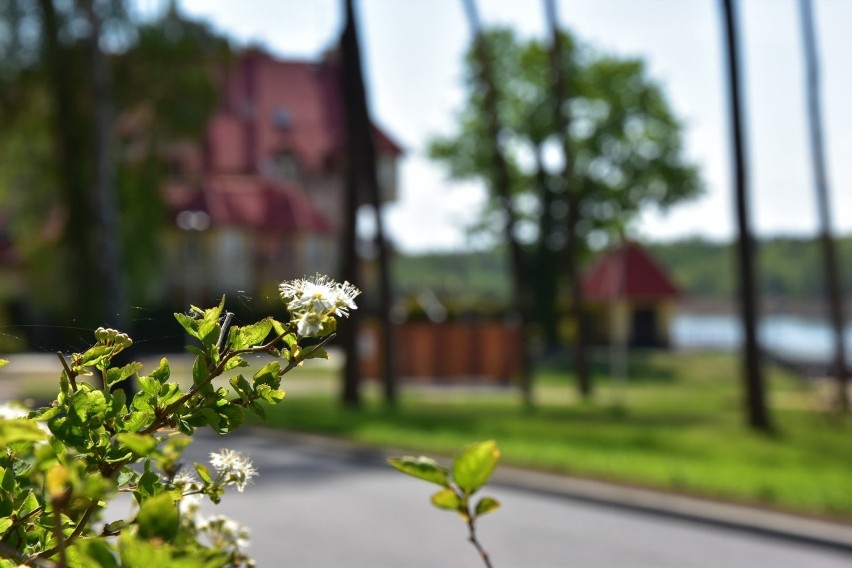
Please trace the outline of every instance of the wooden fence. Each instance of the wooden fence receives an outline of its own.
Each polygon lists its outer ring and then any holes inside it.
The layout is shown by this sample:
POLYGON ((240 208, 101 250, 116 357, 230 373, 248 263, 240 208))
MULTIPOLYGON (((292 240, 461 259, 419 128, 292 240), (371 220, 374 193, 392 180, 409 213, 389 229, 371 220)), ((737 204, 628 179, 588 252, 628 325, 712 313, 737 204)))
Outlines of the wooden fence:
MULTIPOLYGON (((516 346, 520 338, 518 327, 502 323, 479 322, 475 323, 406 323, 394 327, 397 375, 405 382, 422 383, 469 383, 508 384, 519 374, 520 360, 516 346)), ((360 342, 361 368, 364 377, 375 378, 379 376, 380 352, 379 330, 377 325, 365 325, 360 342)))

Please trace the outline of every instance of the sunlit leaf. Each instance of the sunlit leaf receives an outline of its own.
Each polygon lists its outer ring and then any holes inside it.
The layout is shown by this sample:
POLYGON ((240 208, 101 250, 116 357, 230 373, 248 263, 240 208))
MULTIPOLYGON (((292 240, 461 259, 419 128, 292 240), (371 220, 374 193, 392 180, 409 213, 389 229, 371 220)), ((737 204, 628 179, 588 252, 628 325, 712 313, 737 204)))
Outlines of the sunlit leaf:
POLYGON ((424 456, 417 457, 406 456, 399 458, 389 458, 388 463, 396 469, 408 475, 434 483, 445 487, 449 487, 449 473, 447 469, 441 466, 432 459, 424 456))
POLYGON ((500 503, 495 499, 491 497, 482 497, 476 505, 475 510, 475 515, 478 517, 486 514, 490 512, 495 510, 500 507, 500 503))
POLYGON ((469 495, 474 493, 488 482, 500 456, 499 449, 493 440, 477 443, 468 446, 458 455, 453 464, 453 479, 458 486, 465 494, 469 495))

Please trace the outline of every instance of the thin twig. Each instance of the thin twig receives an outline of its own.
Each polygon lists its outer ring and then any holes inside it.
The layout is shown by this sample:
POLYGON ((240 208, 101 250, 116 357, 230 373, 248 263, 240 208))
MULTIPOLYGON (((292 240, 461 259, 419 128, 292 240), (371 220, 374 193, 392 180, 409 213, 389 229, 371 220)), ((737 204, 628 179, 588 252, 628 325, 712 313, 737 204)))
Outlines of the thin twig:
POLYGON ((475 528, 475 517, 468 515, 468 520, 467 522, 469 530, 469 542, 476 548, 487 568, 493 568, 490 559, 488 552, 482 547, 477 538, 475 528))
MULTIPOLYGON (((98 507, 98 500, 93 500, 83 514, 80 520, 74 530, 62 543, 61 539, 58 544, 52 548, 33 555, 28 558, 25 563, 28 564, 37 559, 44 558, 48 558, 58 552, 64 555, 64 549, 68 546, 78 537, 82 534, 92 516, 98 507)), ((60 530, 61 533, 61 525, 60 530)))
POLYGON ((77 391, 76 377, 76 373, 74 373, 68 365, 66 360, 64 356, 61 352, 57 352, 56 354, 60 361, 68 377, 73 391, 77 391))

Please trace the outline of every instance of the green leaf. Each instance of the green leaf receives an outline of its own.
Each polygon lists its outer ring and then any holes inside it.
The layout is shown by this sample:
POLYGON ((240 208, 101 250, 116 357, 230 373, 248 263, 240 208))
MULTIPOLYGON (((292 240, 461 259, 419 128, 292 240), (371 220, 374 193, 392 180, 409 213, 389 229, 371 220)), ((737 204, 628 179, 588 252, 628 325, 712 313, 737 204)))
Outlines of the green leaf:
MULTIPOLYGON (((125 421, 124 428, 130 432, 136 432, 150 425, 154 418, 155 414, 149 405, 146 407, 140 408, 130 414, 129 418, 125 421)), ((147 403, 142 396, 142 392, 134 397, 134 407, 137 407, 147 403), (137 404, 137 400, 141 400, 138 406, 137 404)))
POLYGON ((325 349, 321 347, 316 346, 314 347, 306 347, 302 352, 302 360, 319 359, 328 359, 329 357, 328 353, 325 349))
POLYGON ((281 370, 278 361, 272 361, 261 368, 253 376, 255 389, 262 384, 267 385, 275 390, 279 387, 281 380, 280 374, 281 370))
POLYGON ((269 317, 254 324, 237 328, 233 335, 232 348, 236 350, 249 348, 262 343, 272 329, 273 324, 269 317))
POLYGON ((202 383, 209 377, 209 371, 204 358, 199 356, 195 360, 192 373, 193 375, 193 382, 196 386, 202 383))
POLYGON ((450 488, 446 488, 437 492, 431 496, 431 501, 433 505, 439 508, 467 514, 463 500, 450 488))
POLYGON ((125 485, 129 483, 139 474, 127 466, 124 466, 120 471, 116 479, 116 482, 119 487, 125 485))
POLYGON ((272 404, 277 404, 284 398, 285 394, 283 390, 277 390, 272 388, 265 384, 262 384, 257 386, 256 393, 264 400, 272 404))
POLYGON ((223 370, 227 371, 237 367, 247 367, 248 363, 243 358, 238 356, 234 356, 227 361, 223 370))
POLYGON ((221 327, 216 319, 212 320, 204 320, 199 327, 198 336, 204 346, 210 348, 216 345, 220 332, 221 327))
POLYGON ((96 366, 109 357, 113 352, 115 348, 111 345, 95 345, 78 357, 73 357, 72 359, 74 366, 79 368, 92 366, 96 366))
POLYGON ((467 495, 471 495, 487 483, 501 454, 495 442, 490 440, 484 442, 476 443, 468 446, 458 455, 453 464, 453 479, 460 489, 467 495))
POLYGON ((81 568, 95 567, 102 568, 118 568, 118 563, 106 540, 93 538, 91 539, 80 539, 73 543, 67 550, 69 554, 69 568, 75 568, 79 566, 81 568), (77 556, 76 563, 72 561, 72 556, 77 556))
POLYGON ((179 515, 170 493, 163 493, 145 500, 141 505, 136 518, 139 536, 144 539, 157 539, 167 542, 173 541, 177 535, 179 528, 179 515))
POLYGON ((7 517, 3 517, 5 518, 0 518, 0 536, 4 535, 7 530, 13 525, 13 520, 7 517))
POLYGON ((138 378, 138 382, 141 390, 148 395, 152 397, 156 397, 159 394, 161 385, 157 380, 152 378, 148 376, 142 376, 138 378))
POLYGON ((212 478, 209 469, 204 465, 196 462, 194 465, 197 472, 200 478, 206 486, 212 483, 212 478))
POLYGON ((174 313, 175 318, 189 335, 193 337, 198 338, 199 321, 192 317, 186 315, 182 313, 174 313))
POLYGON ((150 466, 146 463, 146 470, 140 477, 137 486, 137 493, 143 497, 151 497, 157 494, 159 489, 163 486, 159 476, 148 469, 150 466))
POLYGON ((142 364, 138 362, 133 362, 120 368, 112 368, 107 371, 107 385, 111 387, 129 378, 136 373, 142 368, 142 364))
POLYGON ((447 469, 439 465, 433 459, 423 456, 417 457, 405 456, 400 458, 389 458, 388 463, 396 469, 408 475, 446 487, 449 487, 449 473, 447 469))
POLYGON ((251 395, 252 391, 252 387, 244 377, 242 374, 236 376, 231 378, 229 382, 232 387, 236 393, 240 395, 241 398, 246 399, 251 395))
POLYGON ((151 436, 130 432, 118 434, 116 437, 119 442, 125 445, 136 454, 140 456, 148 456, 155 452, 157 447, 157 441, 151 436))
POLYGON ((485 496, 480 499, 475 508, 475 516, 479 517, 492 511, 500 507, 500 503, 495 499, 491 497, 485 496))
POLYGON ((154 379, 161 383, 167 381, 170 376, 170 368, 168 360, 166 358, 162 358, 158 368, 151 372, 149 376, 154 379))
POLYGON ((268 420, 267 419, 267 414, 265 410, 262 405, 255 401, 251 401, 248 406, 248 410, 250 411, 264 421, 268 420))
POLYGON ((47 434, 39 428, 38 424, 33 420, 24 418, 14 419, 4 419, 0 418, 0 447, 7 447, 16 442, 35 442, 43 440, 47 438, 47 434))

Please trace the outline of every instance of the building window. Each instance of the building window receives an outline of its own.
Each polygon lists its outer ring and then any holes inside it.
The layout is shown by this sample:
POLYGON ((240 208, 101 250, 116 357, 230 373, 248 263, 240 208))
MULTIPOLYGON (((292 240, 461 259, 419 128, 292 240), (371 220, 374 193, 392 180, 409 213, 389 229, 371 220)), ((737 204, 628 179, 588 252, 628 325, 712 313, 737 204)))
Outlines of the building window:
POLYGON ((299 165, 295 153, 287 151, 277 154, 274 159, 274 176, 280 180, 285 181, 297 181, 299 177, 299 165))
POLYGON ((279 105, 273 112, 272 121, 275 128, 280 131, 288 131, 292 128, 293 122, 293 118, 292 114, 288 108, 279 105))

